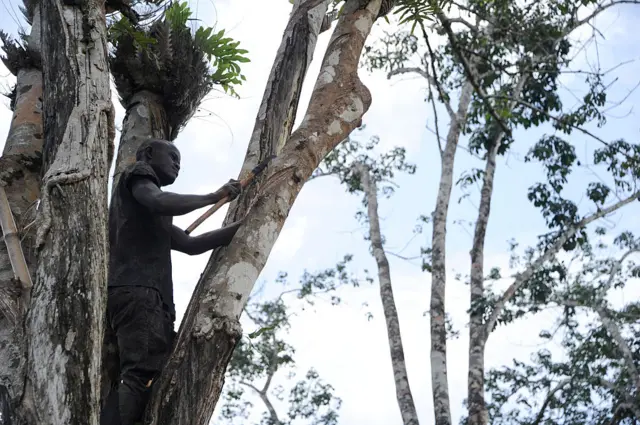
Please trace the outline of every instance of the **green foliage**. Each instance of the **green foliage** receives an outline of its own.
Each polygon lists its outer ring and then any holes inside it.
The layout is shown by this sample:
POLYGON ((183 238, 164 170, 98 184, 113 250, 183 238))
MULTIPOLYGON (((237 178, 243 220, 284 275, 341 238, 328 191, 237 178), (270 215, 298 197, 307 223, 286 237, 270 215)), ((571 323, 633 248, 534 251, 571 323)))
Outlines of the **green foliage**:
POLYGON ((174 139, 195 111, 202 100, 215 86, 221 87, 225 92, 237 97, 236 89, 245 79, 241 72, 240 64, 249 62, 246 50, 239 48, 239 42, 225 36, 225 30, 216 31, 209 27, 199 27, 193 32, 190 27, 192 12, 186 2, 176 2, 169 5, 161 16, 149 24, 134 26, 124 17, 110 25, 108 36, 113 47, 110 53, 110 63, 118 91, 125 105, 136 92, 146 90, 161 95, 169 118, 171 130, 171 139, 174 139))
POLYGON ((555 307, 561 309, 561 314, 552 329, 545 329, 539 336, 555 348, 553 353, 546 348, 540 349, 528 363, 514 360, 513 365, 492 370, 487 375, 490 424, 557 424, 576 425, 585 423, 602 424, 608 423, 633 424, 640 420, 636 414, 640 409, 633 409, 640 399, 640 389, 620 345, 596 310, 600 310, 620 333, 623 341, 632 354, 633 368, 640 369, 640 303, 634 300, 616 308, 606 300, 611 291, 636 283, 634 273, 638 266, 631 256, 624 256, 628 252, 640 249, 640 240, 629 232, 624 232, 614 239, 614 247, 609 246, 602 240, 576 253, 574 259, 581 267, 569 273, 565 268, 561 274, 554 276, 550 269, 543 279, 547 284, 548 291, 541 297, 522 304, 536 307, 529 312, 555 307), (618 251, 612 258, 612 250, 618 251))
POLYGON ((386 152, 377 154, 375 150, 380 140, 378 136, 372 136, 366 144, 350 136, 342 142, 331 152, 327 155, 319 166, 314 172, 311 178, 331 175, 337 177, 346 187, 349 193, 363 192, 359 174, 355 168, 356 164, 364 164, 370 171, 372 179, 378 186, 384 196, 389 197, 394 193, 395 189, 394 177, 397 172, 404 172, 410 174, 415 174, 416 166, 406 160, 406 149, 402 147, 396 147, 386 152))
POLYGON ((307 305, 313 305, 319 297, 328 297, 332 304, 338 304, 342 300, 334 293, 342 286, 359 286, 360 280, 348 272, 348 266, 352 259, 352 255, 346 255, 336 266, 312 273, 305 270, 295 288, 290 288, 287 273, 280 273, 274 282, 283 287, 283 292, 277 297, 262 301, 250 302, 245 309, 245 314, 256 330, 240 341, 234 352, 227 371, 227 381, 224 392, 221 419, 230 424, 240 423, 246 424, 254 405, 251 396, 259 396, 264 404, 264 415, 259 425, 292 425, 300 423, 318 425, 336 425, 341 402, 334 394, 334 388, 322 380, 316 370, 311 368, 295 382, 297 372, 295 358, 295 349, 285 340, 291 326, 290 319, 295 313, 286 302, 287 295, 293 295, 307 305), (283 378, 292 384, 288 389, 273 383, 283 378), (277 418, 269 412, 272 407, 277 418))
POLYGON ((446 7, 450 7, 453 1, 449 0, 398 0, 394 13, 394 14, 398 15, 400 24, 411 24, 411 33, 415 30, 416 26, 423 22, 434 20, 435 15, 446 7))

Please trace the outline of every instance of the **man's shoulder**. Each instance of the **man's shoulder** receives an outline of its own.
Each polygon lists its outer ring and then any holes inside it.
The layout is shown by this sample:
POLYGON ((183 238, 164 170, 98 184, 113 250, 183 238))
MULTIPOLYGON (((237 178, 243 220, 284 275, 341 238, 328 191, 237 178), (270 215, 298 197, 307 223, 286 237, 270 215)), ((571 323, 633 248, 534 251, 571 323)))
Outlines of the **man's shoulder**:
POLYGON ((151 166, 147 163, 143 161, 137 161, 125 168, 123 172, 123 182, 127 187, 130 183, 131 178, 136 177, 144 177, 148 178, 154 182, 155 184, 159 186, 159 180, 155 172, 151 166))

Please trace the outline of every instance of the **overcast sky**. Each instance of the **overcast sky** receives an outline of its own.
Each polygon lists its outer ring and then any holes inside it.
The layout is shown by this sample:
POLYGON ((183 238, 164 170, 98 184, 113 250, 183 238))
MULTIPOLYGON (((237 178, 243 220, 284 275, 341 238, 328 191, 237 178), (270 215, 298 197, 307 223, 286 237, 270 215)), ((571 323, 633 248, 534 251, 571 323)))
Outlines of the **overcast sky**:
MULTIPOLYGON (((205 193, 214 190, 230 178, 235 178, 242 162, 264 87, 291 8, 287 0, 192 0, 198 18, 206 24, 224 28, 248 50, 252 62, 242 66, 248 81, 238 90, 243 99, 238 100, 213 92, 176 141, 183 157, 180 178, 169 190, 185 193, 205 193)), ((338 307, 321 303, 313 310, 297 311, 288 341, 297 349, 296 357, 301 375, 312 365, 343 400, 339 424, 400 425, 383 314, 376 284, 342 291, 343 305, 338 307), (373 313, 373 320, 367 320, 367 312, 373 313)), ((415 78, 400 78, 389 81, 381 74, 370 75, 364 69, 360 75, 373 94, 373 105, 364 118, 367 129, 356 137, 380 136, 382 148, 404 145, 419 171, 413 176, 399 176, 400 189, 391 200, 380 200, 380 215, 388 251, 400 252, 410 240, 418 215, 432 213, 440 169, 435 138, 426 127, 434 127, 430 106, 424 102, 426 82, 415 78)), ((287 271, 293 280, 303 271, 331 267, 347 253, 355 254, 354 271, 376 270, 359 224, 353 217, 360 204, 359 197, 347 194, 337 181, 322 179, 308 183, 298 198, 260 278, 267 296, 281 291, 272 281, 278 271, 287 271)), ((487 240, 485 269, 495 266, 506 268, 508 261, 507 240, 512 238, 525 246, 546 229, 542 218, 526 199, 526 188, 544 178, 537 166, 522 161, 527 150, 547 129, 518 132, 512 154, 499 160, 487 240)), ((609 76, 618 78, 610 93, 610 100, 626 99, 611 115, 607 127, 593 130, 604 139, 624 138, 636 143, 638 134, 637 92, 626 97, 639 81, 637 7, 624 6, 603 14, 596 24, 606 39, 599 39, 598 53, 592 45, 587 56, 593 61, 597 52, 603 69, 631 60, 609 76)), ((395 298, 398 309, 411 388, 423 424, 433 423, 429 360, 429 320, 424 314, 429 304, 430 276, 421 272, 418 262, 410 263, 390 256, 395 298)), ((461 415, 466 389, 468 332, 465 311, 469 304, 467 287, 454 279, 455 273, 468 274, 472 227, 463 222, 475 218, 477 194, 458 203, 462 192, 454 188, 448 226, 448 267, 447 309, 462 337, 449 343, 448 352, 451 400, 455 423, 461 415)), ((519 322, 492 335, 487 346, 487 367, 508 364, 514 356, 523 359, 541 346, 536 334, 552 320, 551 314, 519 322)), ((173 254, 175 295, 179 318, 183 313, 209 254, 194 257, 173 254)), ((304 112, 330 33, 322 34, 307 80, 298 118, 304 112)), ((0 26, 15 35, 19 14, 16 0, 4 0, 0 26)), ((637 230, 638 203, 634 203, 610 221, 621 228, 637 230)), ((575 75, 563 77, 567 105, 576 103, 569 91, 580 97, 582 79, 575 75)), ((463 150, 458 151, 455 178, 471 167, 484 167, 463 150)), ((587 183, 595 178, 584 170, 573 177, 571 183, 578 201, 587 183)), ((412 256, 430 240, 430 230, 410 243, 402 255, 412 256)), ((578 133, 573 138, 581 156, 598 145, 578 133)), ((6 99, 0 111, 0 133, 6 135, 11 116, 6 99)), ((203 232, 219 226, 226 208, 199 228, 203 232)), ((176 224, 186 228, 202 211, 174 219, 176 224)), ((8 88, 15 80, 2 66, 2 83, 8 88)), ((584 69, 588 62, 579 54, 572 69, 584 69)), ((114 90, 118 126, 124 116, 114 90)), ((587 212, 591 206, 583 200, 580 206, 587 212)), ((245 325, 245 333, 255 330, 245 325)))

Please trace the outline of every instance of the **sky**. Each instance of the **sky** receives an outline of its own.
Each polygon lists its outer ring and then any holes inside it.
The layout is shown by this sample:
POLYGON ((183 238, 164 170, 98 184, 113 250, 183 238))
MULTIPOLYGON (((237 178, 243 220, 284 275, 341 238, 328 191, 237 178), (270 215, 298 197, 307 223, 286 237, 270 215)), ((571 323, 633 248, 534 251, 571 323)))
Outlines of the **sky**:
MULTIPOLYGON (((248 50, 251 62, 242 66, 247 82, 238 89, 240 100, 213 91, 176 141, 182 155, 181 176, 169 190, 181 193, 207 193, 216 189, 239 171, 262 95, 291 7, 287 0, 191 0, 201 22, 224 29, 248 50)), ((343 399, 339 424, 397 425, 402 423, 396 401, 385 324, 376 283, 342 290, 343 305, 333 307, 326 301, 294 315, 288 342, 295 347, 299 374, 303 375, 310 366, 316 368, 324 380, 334 386, 336 395, 343 399)), ((360 71, 361 78, 373 94, 373 104, 364 117, 365 131, 354 135, 363 140, 377 134, 382 150, 403 145, 418 169, 415 175, 398 177, 399 190, 391 199, 380 199, 380 217, 387 250, 410 257, 430 241, 430 230, 414 238, 413 231, 418 215, 429 215, 434 208, 440 167, 433 127, 431 108, 425 101, 427 83, 419 78, 397 77, 389 81, 383 74, 360 71)), ((279 271, 287 271, 293 282, 305 269, 311 272, 333 266, 347 253, 354 254, 353 273, 376 269, 361 226, 353 216, 360 206, 360 197, 346 193, 337 180, 325 178, 309 182, 299 195, 258 282, 266 298, 282 291, 273 280, 279 271)), ((540 167, 523 161, 528 148, 550 128, 516 132, 516 144, 511 154, 499 159, 485 252, 485 270, 495 266, 508 268, 508 240, 513 238, 524 246, 535 242, 535 237, 546 230, 542 218, 526 199, 526 188, 543 178, 540 167)), ((640 98, 633 90, 639 80, 638 45, 640 37, 634 27, 640 17, 640 8, 626 5, 608 11, 595 22, 602 34, 597 47, 591 45, 586 54, 577 55, 571 69, 585 69, 598 56, 603 69, 628 61, 612 73, 611 101, 625 100, 612 112, 605 128, 589 127, 606 141, 621 138, 637 142, 639 116, 635 106, 640 98)), ((390 256, 394 294, 398 311, 410 383, 422 424, 433 424, 429 354, 429 320, 425 313, 429 308, 430 276, 422 272, 419 264, 390 256)), ((477 189, 470 198, 458 202, 462 193, 456 186, 452 194, 447 246, 447 310, 461 336, 448 344, 449 384, 454 423, 461 417, 466 390, 468 335, 465 312, 469 304, 468 287, 454 279, 455 273, 468 274, 472 228, 468 223, 476 214, 477 189)), ((550 324, 554 316, 545 313, 498 330, 489 338, 486 354, 487 367, 509 364, 514 357, 526 360, 531 352, 541 347, 537 332, 550 324)), ((209 255, 189 256, 174 252, 173 263, 176 308, 180 320, 209 255)), ((298 123, 304 113, 331 31, 321 34, 299 107, 298 123)), ((3 0, 0 27, 15 35, 20 18, 17 0, 3 0)), ((610 225, 637 231, 637 202, 609 219, 610 225)), ((581 76, 574 74, 563 76, 568 106, 584 93, 581 76)), ((454 179, 465 170, 484 165, 461 148, 457 155, 454 179)), ((597 171, 582 170, 573 176, 570 185, 576 200, 597 171)), ((571 138, 583 158, 598 145, 578 133, 571 138)), ((6 98, 0 108, 0 133, 6 135, 11 117, 6 98)), ((198 233, 220 226, 226 207, 202 225, 198 233)), ((174 219, 175 225, 185 228, 203 212, 199 211, 174 219)), ((0 70, 0 84, 8 89, 15 80, 3 66, 0 70)), ((113 90, 117 126, 125 115, 113 90)), ((372 38, 389 25, 378 23, 372 38)), ((578 38, 589 35, 590 28, 573 35, 578 38)), ((581 212, 591 209, 585 200, 580 203, 581 212)), ((256 330, 245 324, 245 333, 256 330)), ((283 376, 275 381, 285 384, 283 376)))

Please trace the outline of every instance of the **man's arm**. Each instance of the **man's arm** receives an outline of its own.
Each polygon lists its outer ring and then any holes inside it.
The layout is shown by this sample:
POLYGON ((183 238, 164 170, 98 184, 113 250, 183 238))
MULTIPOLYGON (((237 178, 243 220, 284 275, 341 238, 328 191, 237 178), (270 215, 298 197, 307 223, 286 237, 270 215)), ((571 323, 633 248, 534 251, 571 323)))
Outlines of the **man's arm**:
POLYGON ((172 229, 172 249, 190 255, 197 255, 221 246, 225 246, 229 244, 243 221, 238 221, 228 226, 193 237, 189 236, 181 229, 174 225, 172 229))
POLYGON ((216 203, 221 197, 215 193, 204 195, 185 195, 168 192, 164 192, 155 184, 151 180, 144 178, 136 178, 131 185, 131 191, 135 199, 142 205, 149 209, 153 214, 167 216, 177 216, 186 214, 200 208, 216 203))

